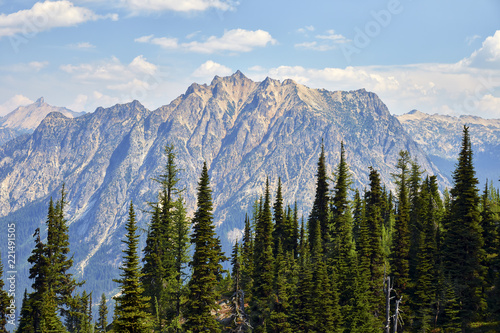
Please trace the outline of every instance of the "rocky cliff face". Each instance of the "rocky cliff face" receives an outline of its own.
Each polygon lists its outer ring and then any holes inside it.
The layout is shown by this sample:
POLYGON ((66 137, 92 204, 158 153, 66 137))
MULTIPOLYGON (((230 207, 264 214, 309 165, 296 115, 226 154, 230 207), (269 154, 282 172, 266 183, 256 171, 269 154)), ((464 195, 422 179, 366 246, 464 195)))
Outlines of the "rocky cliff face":
MULTIPOLYGON (((19 231, 19 261, 24 262, 33 245, 31 235, 36 227, 44 223, 49 196, 57 197, 64 182, 68 193, 67 215, 70 223, 70 239, 78 274, 87 280, 87 289, 99 292, 112 289, 111 279, 116 277, 121 255, 120 251, 128 205, 132 199, 137 209, 139 224, 146 231, 148 221, 147 202, 155 199, 158 187, 151 179, 160 173, 166 161, 163 150, 167 142, 175 145, 181 181, 189 213, 195 209, 196 186, 203 161, 209 166, 214 204, 214 219, 225 250, 229 251, 231 238, 236 237, 242 227, 244 214, 249 211, 252 204, 263 192, 265 181, 269 177, 273 193, 281 176, 286 204, 297 202, 300 212, 307 216, 314 197, 316 167, 322 140, 325 145, 326 157, 329 173, 333 171, 339 160, 340 142, 344 141, 347 160, 352 171, 355 186, 361 187, 367 184, 369 165, 379 170, 384 181, 389 185, 399 151, 406 148, 431 175, 437 171, 420 148, 408 135, 399 122, 375 94, 362 90, 344 92, 309 89, 290 80, 279 81, 268 78, 262 82, 253 82, 239 71, 229 77, 215 77, 210 85, 191 84, 187 91, 169 104, 153 111, 147 110, 138 101, 105 109, 99 108, 93 113, 76 118, 69 118, 60 113, 50 113, 31 135, 20 137, 0 147, 0 214, 2 222, 17 221, 19 231)), ((27 266, 18 268, 26 272, 27 266)))
POLYGON ((497 181, 500 177, 500 173, 498 167, 500 164, 500 119, 485 119, 475 116, 463 116, 457 117, 442 115, 431 115, 415 110, 397 117, 412 138, 419 144, 428 155, 433 163, 439 167, 440 171, 450 179, 456 163, 461 144, 463 127, 464 125, 468 126, 474 155, 474 163, 478 177, 480 182, 484 183, 487 179, 497 181))
POLYGON ((47 115, 52 112, 58 112, 70 118, 77 117, 83 115, 84 113, 75 112, 63 107, 52 106, 46 103, 43 97, 40 97, 36 102, 26 106, 20 106, 8 114, 3 117, 0 117, 0 145, 2 145, 6 142, 24 133, 32 133, 47 115))

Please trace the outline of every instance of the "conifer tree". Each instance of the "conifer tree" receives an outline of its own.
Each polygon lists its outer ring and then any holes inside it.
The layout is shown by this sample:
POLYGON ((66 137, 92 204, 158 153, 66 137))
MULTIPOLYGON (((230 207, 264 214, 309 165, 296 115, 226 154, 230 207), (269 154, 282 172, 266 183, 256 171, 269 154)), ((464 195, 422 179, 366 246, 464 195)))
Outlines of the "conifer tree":
POLYGON ((139 265, 138 248, 139 235, 137 233, 135 214, 132 202, 129 207, 129 214, 127 222, 125 226, 127 232, 125 236, 125 240, 122 240, 126 247, 123 251, 123 261, 121 267, 120 279, 113 280, 118 283, 121 293, 117 300, 117 304, 115 310, 116 319, 113 324, 114 329, 119 332, 128 332, 132 333, 149 332, 151 326, 152 320, 146 311, 148 307, 149 298, 143 295, 144 290, 140 278, 142 276, 139 265))
POLYGON ((486 180, 485 188, 481 200, 481 224, 483 233, 482 234, 484 242, 485 260, 483 264, 487 268, 486 281, 487 286, 493 286, 495 275, 494 262, 496 259, 496 255, 499 244, 498 226, 500 221, 499 213, 495 211, 495 203, 488 188, 488 183, 486 180))
POLYGON ((19 324, 18 324, 16 332, 19 333, 35 333, 31 316, 33 312, 33 309, 31 308, 30 301, 28 297, 27 289, 25 289, 21 306, 19 324))
POLYGON ((361 222, 364 217, 364 201, 362 200, 358 189, 355 189, 355 192, 353 200, 353 226, 352 230, 354 243, 355 243, 357 247, 359 242, 359 237, 361 225, 361 222))
POLYGON ((438 272, 438 268, 436 260, 437 255, 436 238, 436 226, 440 224, 439 217, 439 203, 435 200, 440 200, 437 188, 436 176, 426 178, 422 185, 420 196, 422 208, 421 210, 422 214, 421 219, 422 230, 419 247, 417 251, 417 262, 413 301, 416 320, 416 328, 420 331, 429 331, 432 327, 432 318, 437 316, 434 312, 434 308, 437 298, 438 272))
POLYGON ((394 288, 399 295, 404 295, 402 307, 402 312, 406 314, 409 313, 405 305, 408 294, 410 280, 409 279, 409 262, 410 240, 409 234, 410 212, 410 208, 408 190, 408 184, 410 157, 408 151, 400 151, 397 166, 399 173, 393 175, 397 188, 397 209, 390 261, 391 265, 391 275, 393 276, 394 288))
POLYGON ((451 198, 449 219, 446 225, 446 233, 444 241, 444 265, 447 273, 452 281, 455 294, 461 307, 460 316, 464 329, 484 309, 485 301, 482 293, 484 282, 484 268, 482 264, 484 257, 482 230, 480 223, 479 200, 477 186, 478 182, 476 178, 473 163, 473 155, 469 136, 468 127, 464 126, 462 144, 456 168, 453 173, 454 187, 450 190, 451 198))
POLYGON ((192 269, 192 274, 189 284, 189 293, 184 316, 185 320, 184 329, 194 332, 220 332, 219 325, 214 317, 212 316, 211 311, 217 309, 216 301, 217 297, 215 289, 217 281, 221 279, 222 267, 221 262, 226 259, 221 250, 220 240, 216 236, 212 212, 213 208, 212 203, 212 198, 207 167, 204 162, 198 186, 197 203, 197 209, 192 221, 193 225, 193 231, 191 237, 191 243, 194 244, 194 253, 190 265, 192 269))
POLYGON ((382 190, 379 173, 370 166, 370 173, 369 177, 370 183, 370 188, 366 195, 366 207, 365 228, 361 227, 361 232, 360 236, 361 242, 360 246, 362 247, 360 251, 362 269, 367 269, 367 275, 373 297, 373 312, 377 318, 381 315, 383 306, 383 298, 381 286, 383 282, 384 258, 383 258, 381 241, 382 237, 382 226, 383 222, 381 214, 381 206, 384 199, 382 195, 382 190))
POLYGON ((254 305, 252 309, 254 317, 255 326, 258 327, 267 319, 270 313, 270 299, 273 289, 274 271, 273 269, 274 265, 273 248, 274 244, 272 236, 273 230, 269 186, 269 180, 267 180, 263 205, 257 220, 255 236, 255 249, 259 249, 259 251, 254 251, 254 289, 252 293, 254 300, 254 305))
POLYGON ((291 333, 292 329, 289 320, 289 290, 290 288, 287 279, 287 263, 284 256, 281 244, 281 239, 278 239, 275 267, 275 295, 269 320, 269 328, 268 332, 285 333, 291 333))
POLYGON ((348 192, 350 183, 351 183, 348 166, 345 160, 345 153, 343 143, 341 143, 341 152, 340 161, 336 173, 336 181, 331 206, 331 219, 333 251, 330 254, 334 273, 337 277, 338 284, 339 302, 341 309, 342 317, 346 317, 351 310, 350 303, 355 296, 356 275, 353 273, 357 266, 357 262, 354 241, 352 233, 353 227, 348 198, 348 192))
POLYGON ((422 228, 419 217, 421 215, 419 201, 419 192, 421 184, 421 177, 422 173, 420 166, 416 161, 411 161, 411 169, 408 183, 409 187, 409 193, 410 217, 409 224, 410 240, 409 263, 409 274, 413 281, 416 274, 417 256, 417 252, 420 242, 420 237, 422 228))
POLYGON ((278 243, 283 241, 287 235, 286 231, 286 217, 284 214, 283 204, 282 189, 281 179, 279 176, 278 181, 278 185, 275 202, 273 206, 274 216, 273 240, 274 244, 273 250, 275 254, 277 253, 278 243))
POLYGON ((324 146, 322 143, 320 156, 318 162, 318 167, 316 177, 316 191, 314 203, 308 221, 308 233, 310 238, 309 240, 311 248, 315 242, 314 236, 316 225, 319 223, 322 237, 322 243, 326 246, 330 245, 328 220, 329 214, 329 202, 327 176, 324 150, 324 146))
POLYGON ((340 314, 338 294, 336 284, 332 282, 328 273, 323 252, 323 248, 320 225, 318 223, 316 226, 313 249, 312 256, 313 282, 311 288, 311 305, 306 307, 312 309, 312 313, 311 322, 316 330, 320 332, 333 332, 340 327, 340 314))
POLYGON ((96 325, 96 332, 99 333, 106 333, 107 325, 107 317, 108 313, 107 302, 105 294, 103 293, 101 297, 101 300, 99 304, 98 311, 98 319, 96 325))
POLYGON ((254 260, 253 238, 252 233, 249 216, 245 214, 245 222, 244 233, 242 243, 241 278, 241 287, 245 293, 245 297, 247 301, 251 301, 252 297, 253 282, 254 260))

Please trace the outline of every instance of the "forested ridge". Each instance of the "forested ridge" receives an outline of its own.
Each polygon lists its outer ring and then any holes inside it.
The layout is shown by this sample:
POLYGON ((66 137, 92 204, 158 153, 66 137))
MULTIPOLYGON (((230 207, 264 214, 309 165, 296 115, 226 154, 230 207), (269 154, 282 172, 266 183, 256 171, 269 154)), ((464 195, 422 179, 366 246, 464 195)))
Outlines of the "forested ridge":
MULTIPOLYGON (((397 188, 393 194, 382 184, 377 170, 369 168, 369 186, 364 189, 353 189, 342 143, 340 160, 332 174, 328 174, 323 145, 317 165, 316 188, 313 206, 308 216, 300 216, 293 198, 283 198, 281 179, 277 180, 277 188, 271 190, 268 179, 262 196, 256 199, 244 222, 244 235, 235 245, 229 259, 223 252, 215 230, 209 174, 205 163, 197 186, 197 210, 191 219, 187 217, 181 188, 177 185, 183 171, 176 166, 174 146, 165 147, 167 162, 162 173, 154 180, 161 185, 156 201, 150 203, 150 220, 145 249, 140 253, 134 205, 130 202, 120 274, 114 281, 120 286, 117 295, 95 295, 85 290, 84 281, 76 281, 69 271, 73 263, 69 248, 67 221, 64 215, 65 188, 55 203, 50 201, 46 220, 47 240, 41 240, 39 228, 33 233, 34 245, 29 261, 32 287, 25 292, 15 332, 383 332, 495 332, 500 330, 500 192, 487 182, 482 192, 478 189, 468 128, 464 127, 461 147, 453 177, 452 189, 439 193, 436 177, 427 175, 407 151, 401 151, 393 178, 397 188), (231 260, 232 272, 224 272, 222 262, 231 260), (108 318, 108 302, 116 303, 112 318, 108 318), (93 300, 100 300, 98 313, 92 313, 93 300)), ((6 331, 8 294, 3 290, 0 298, 1 310, 0 331, 6 331)))

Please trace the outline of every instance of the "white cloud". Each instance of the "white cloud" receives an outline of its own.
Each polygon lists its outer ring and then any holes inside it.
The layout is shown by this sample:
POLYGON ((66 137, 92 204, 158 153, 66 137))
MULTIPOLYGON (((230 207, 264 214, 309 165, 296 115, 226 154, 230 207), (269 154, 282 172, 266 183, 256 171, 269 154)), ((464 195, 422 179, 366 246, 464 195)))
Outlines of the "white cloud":
POLYGON ((127 79, 132 79, 138 75, 153 75, 157 70, 157 66, 148 62, 141 54, 131 61, 131 63, 127 65, 122 64, 119 59, 115 57, 95 63, 87 63, 76 65, 68 64, 60 66, 60 69, 65 72, 72 75, 79 80, 98 80, 111 81, 127 79))
POLYGON ((480 111, 482 116, 483 115, 486 117, 495 118, 500 119, 500 97, 496 97, 490 94, 486 94, 478 101, 477 105, 478 111, 480 111))
POLYGON ((85 106, 88 100, 88 96, 83 94, 78 94, 74 101, 69 105, 68 106, 69 109, 78 112, 83 111, 87 111, 85 109, 85 106))
POLYGON ((217 63, 211 60, 208 60, 195 70, 192 75, 193 77, 202 78, 211 78, 215 76, 215 75, 224 76, 230 75, 233 71, 231 69, 223 65, 217 63))
POLYGON ((66 46, 72 49, 92 49, 96 47, 97 46, 90 44, 92 43, 86 42, 81 42, 73 44, 69 44, 66 46))
POLYGON ((482 37, 478 35, 472 35, 474 36, 470 36, 466 37, 466 41, 468 45, 471 45, 476 39, 480 39, 482 37))
POLYGON ((143 55, 140 55, 135 58, 131 62, 128 67, 132 70, 138 73, 145 73, 151 75, 153 75, 157 70, 157 66, 147 61, 143 55))
POLYGON ((166 49, 175 49, 179 47, 177 38, 164 37, 154 38, 154 35, 147 35, 149 36, 144 36, 137 38, 134 40, 135 42, 146 43, 154 44, 166 49))
POLYGON ((258 47, 264 47, 269 44, 273 45, 278 42, 274 39, 273 39, 269 32, 261 30, 252 31, 243 29, 226 30, 222 37, 212 36, 203 41, 194 41, 180 44, 176 38, 164 37, 156 38, 152 35, 139 37, 135 39, 136 42, 149 43, 161 46, 162 48, 169 49, 178 49, 191 52, 211 54, 211 53, 228 51, 231 52, 249 52, 258 47))
POLYGON ((122 0, 120 3, 134 13, 145 12, 170 11, 184 12, 197 11, 204 11, 210 9, 215 9, 225 11, 234 9, 233 5, 230 1, 216 0, 181 0, 183 1, 175 0, 122 0))
POLYGON ((4 116, 17 108, 17 107, 31 104, 34 102, 27 97, 20 94, 19 94, 12 97, 8 100, 2 104, 0 106, 0 116, 4 116))
POLYGON ((311 32, 315 30, 314 26, 310 25, 308 26, 306 26, 302 28, 297 29, 297 32, 305 34, 308 32, 311 32))
POLYGON ((40 32, 57 27, 65 27, 74 26, 89 21, 94 21, 101 19, 109 18, 116 21, 118 18, 117 14, 102 15, 98 15, 91 10, 83 7, 74 6, 74 4, 67 0, 55 1, 48 1, 35 3, 32 8, 9 14, 0 14, 0 37, 5 36, 12 36, 18 34, 22 34, 27 36, 31 36, 40 32))
POLYGON ((481 48, 473 52, 471 56, 462 60, 460 64, 464 66, 483 68, 489 68, 496 69, 500 68, 500 30, 497 30, 494 35, 486 38, 482 44, 481 48))
POLYGON ((333 45, 324 44, 320 44, 316 41, 313 41, 311 42, 306 42, 295 44, 294 46, 298 48, 302 48, 307 49, 319 51, 326 51, 334 49, 336 47, 333 45))
POLYGON ((337 48, 339 44, 343 44, 351 41, 341 34, 336 34, 334 30, 327 30, 325 34, 316 35, 315 38, 317 40, 299 43, 293 45, 297 48, 300 48, 313 50, 318 51, 326 51, 331 50, 337 48))
POLYGON ((13 64, 8 66, 4 66, 0 67, 0 70, 3 71, 13 72, 20 73, 29 73, 38 72, 49 65, 49 61, 34 61, 27 63, 23 63, 13 64))
POLYGON ((145 90, 149 90, 150 86, 148 82, 143 81, 136 78, 128 82, 112 85, 108 85, 107 88, 111 90, 115 90, 129 92, 127 91, 145 90))

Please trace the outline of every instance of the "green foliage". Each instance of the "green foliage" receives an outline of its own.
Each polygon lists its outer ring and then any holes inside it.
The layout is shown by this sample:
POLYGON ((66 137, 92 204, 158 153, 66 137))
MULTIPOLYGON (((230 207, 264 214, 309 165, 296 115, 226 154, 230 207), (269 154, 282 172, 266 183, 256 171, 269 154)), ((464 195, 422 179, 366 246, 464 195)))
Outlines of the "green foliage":
POLYGON ((128 332, 132 333, 149 332, 151 326, 152 320, 147 312, 149 298, 143 295, 144 290, 140 278, 142 275, 140 271, 138 252, 138 238, 135 214, 132 203, 130 203, 129 210, 129 216, 125 227, 127 232, 125 238, 122 242, 125 246, 122 264, 120 268, 121 272, 120 274, 121 278, 113 281, 118 282, 121 294, 117 298, 117 304, 115 310, 116 318, 113 323, 114 330, 118 332, 128 332))
POLYGON ((473 320, 485 309, 485 302, 483 292, 485 271, 483 265, 485 253, 483 247, 482 229, 480 223, 479 200, 478 191, 476 186, 478 182, 475 176, 472 158, 472 152, 468 129, 464 125, 462 145, 457 166, 453 174, 454 186, 450 191, 451 197, 449 217, 446 224, 446 232, 444 242, 444 262, 445 274, 449 276, 456 296, 461 307, 460 316, 463 326, 467 326, 473 320))
POLYGON ((219 325, 210 312, 218 309, 216 301, 217 297, 215 290, 217 282, 221 277, 222 269, 221 263, 225 258, 221 250, 220 240, 216 237, 215 230, 212 220, 212 203, 211 192, 207 167, 205 162, 204 164, 198 185, 197 208, 193 220, 193 231, 191 237, 191 243, 194 244, 194 253, 190 265, 192 269, 192 275, 189 284, 189 293, 186 305, 184 329, 194 332, 220 332, 219 325))
POLYGON ((319 224, 322 237, 321 242, 327 246, 330 242, 329 236, 330 232, 328 223, 329 221, 329 202, 327 176, 324 150, 324 146, 322 143, 320 156, 318 162, 318 167, 316 177, 316 191, 314 203, 308 220, 308 234, 309 232, 311 250, 316 241, 314 238, 315 229, 317 224, 319 224))
POLYGON ((95 328, 96 328, 96 333, 106 333, 107 323, 107 317, 108 313, 107 302, 105 294, 103 293, 101 297, 101 298, 98 309, 98 320, 97 320, 95 328))

